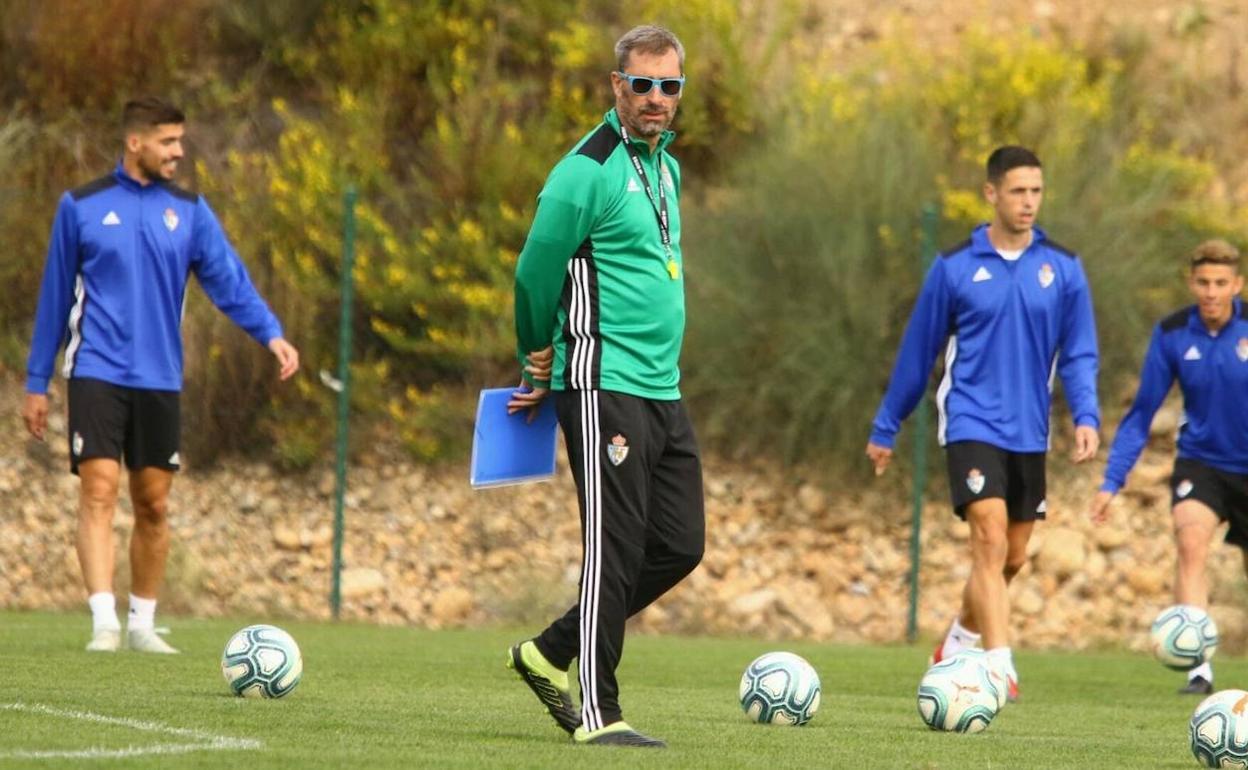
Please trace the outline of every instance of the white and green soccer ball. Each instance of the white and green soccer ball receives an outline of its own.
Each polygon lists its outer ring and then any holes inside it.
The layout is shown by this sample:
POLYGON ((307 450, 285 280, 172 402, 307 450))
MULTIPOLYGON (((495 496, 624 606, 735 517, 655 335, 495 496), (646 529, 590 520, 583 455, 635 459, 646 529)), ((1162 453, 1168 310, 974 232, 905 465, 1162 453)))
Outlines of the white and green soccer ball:
POLYGON ((1174 605, 1162 610, 1151 626, 1150 635, 1152 648, 1156 658, 1167 667, 1178 670, 1190 670, 1210 660, 1215 653, 1218 643, 1218 631, 1215 623, 1205 610, 1191 605, 1174 605))
POLYGON ((753 721, 764 724, 789 725, 803 725, 809 722, 819 708, 821 697, 821 684, 815 669, 802 657, 788 652, 769 652, 757 658, 745 669, 740 681, 739 695, 742 708, 753 721))
POLYGON ((963 733, 976 733, 986 729, 1007 699, 1008 689, 1006 679, 989 667, 986 652, 969 648, 930 667, 920 682, 917 694, 917 703, 920 716, 931 729, 963 733))
POLYGON ((1203 766, 1213 768, 1248 768, 1248 717, 1245 713, 1248 708, 1248 693, 1243 690, 1223 690, 1209 696, 1196 707, 1190 722, 1190 733, 1191 749, 1195 757, 1203 766))
POLYGON ((303 665, 300 650, 294 639, 286 631, 271 625, 251 625, 234 634, 226 644, 221 661, 222 672, 232 691, 238 696, 264 698, 281 698, 292 692, 301 680, 303 665))

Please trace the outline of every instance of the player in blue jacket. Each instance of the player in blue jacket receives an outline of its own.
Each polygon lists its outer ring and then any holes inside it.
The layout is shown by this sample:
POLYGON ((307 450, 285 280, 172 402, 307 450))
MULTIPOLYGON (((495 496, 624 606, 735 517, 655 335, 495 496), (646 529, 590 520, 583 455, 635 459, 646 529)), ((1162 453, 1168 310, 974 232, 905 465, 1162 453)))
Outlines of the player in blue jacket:
POLYGON ((178 652, 154 633, 154 614, 169 549, 168 496, 174 472, 179 468, 179 407, 183 357, 180 325, 188 275, 194 273, 211 301, 276 356, 282 380, 294 374, 299 367, 298 351, 284 339, 280 323, 262 300, 204 198, 171 184, 183 150, 184 115, 176 108, 154 97, 127 102, 123 114, 124 150, 113 173, 62 195, 53 225, 28 364, 23 417, 28 430, 37 440, 45 437, 48 411, 47 392, 58 350, 65 345, 62 373, 68 380, 68 425, 71 471, 81 477, 77 550, 94 623, 88 651, 116 651, 122 643, 113 590, 114 548, 112 523, 118 495, 121 457, 125 457, 135 521, 130 547, 132 581, 127 628, 127 644, 133 650, 161 653, 178 652))
POLYGON ((933 654, 935 662, 981 640, 996 670, 1007 678, 1011 701, 1018 697, 1018 676, 1010 655, 1007 584, 1026 562, 1026 546, 1036 521, 1046 517, 1045 458, 1048 447, 1052 379, 1059 374, 1075 425, 1075 462, 1091 460, 1098 448, 1099 413, 1096 386, 1098 354, 1090 291, 1078 256, 1050 240, 1035 223, 1043 197, 1043 177, 1040 160, 1026 148, 1005 145, 989 156, 984 194, 994 211, 992 222, 975 228, 968 240, 934 260, 911 315, 885 396, 875 417, 866 451, 878 476, 889 464, 899 426, 923 397, 934 360, 943 347, 946 367, 937 394, 940 444, 946 448, 953 508, 969 524, 972 570, 963 592, 961 613, 933 654))
MULTIPOLYGON (((1237 249, 1221 239, 1201 243, 1190 255, 1188 285, 1197 302, 1162 319, 1153 330, 1134 402, 1120 424, 1111 447, 1104 480, 1092 504, 1091 515, 1100 524, 1107 519, 1110 502, 1124 484, 1145 445, 1153 417, 1177 378, 1184 405, 1171 484, 1173 528, 1178 554, 1174 591, 1175 603, 1207 607, 1209 590, 1205 570, 1210 541, 1220 520, 1230 522, 1225 541, 1244 550, 1248 570, 1248 456, 1248 309, 1239 298, 1244 283, 1237 249)), ((1208 662, 1188 672, 1189 680, 1180 693, 1207 694, 1213 691, 1213 668, 1208 662)))

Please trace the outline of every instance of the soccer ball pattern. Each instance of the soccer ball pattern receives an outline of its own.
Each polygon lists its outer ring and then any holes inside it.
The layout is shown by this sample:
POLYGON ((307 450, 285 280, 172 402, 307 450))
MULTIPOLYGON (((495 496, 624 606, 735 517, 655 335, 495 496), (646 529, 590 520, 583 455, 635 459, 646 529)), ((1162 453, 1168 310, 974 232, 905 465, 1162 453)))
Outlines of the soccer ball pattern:
POLYGON ((1157 659, 1169 668, 1180 670, 1190 670, 1213 658, 1218 644, 1218 634, 1216 625, 1213 620, 1203 609, 1189 605, 1175 605, 1162 610, 1152 625, 1150 633, 1153 652, 1157 659))
POLYGON ((965 650, 932 666, 921 680, 917 695, 917 703, 920 716, 931 729, 964 733, 975 733, 986 729, 1005 702, 1008 693, 1005 679, 989 668, 986 654, 979 650, 965 650))
POLYGON ((740 681, 739 696, 743 710, 756 723, 784 725, 802 725, 808 723, 819 708, 821 697, 821 685, 817 673, 809 663, 798 655, 786 652, 771 652, 756 658, 746 669, 740 681))
POLYGON ((244 697, 281 698, 289 694, 300 683, 303 667, 301 653, 294 639, 282 629, 269 625, 251 625, 234 634, 225 646, 221 663, 223 675, 235 694, 244 697))
POLYGON ((1248 768, 1248 718, 1244 715, 1248 707, 1248 692, 1241 690, 1223 690, 1208 697, 1197 706, 1190 721, 1191 749, 1197 760, 1204 766, 1212 768, 1248 768))

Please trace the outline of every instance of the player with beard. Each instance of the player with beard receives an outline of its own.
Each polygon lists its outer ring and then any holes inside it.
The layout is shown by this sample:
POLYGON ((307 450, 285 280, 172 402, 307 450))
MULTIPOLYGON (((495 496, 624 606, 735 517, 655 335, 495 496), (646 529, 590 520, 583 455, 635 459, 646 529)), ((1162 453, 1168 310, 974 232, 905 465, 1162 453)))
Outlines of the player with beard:
POLYGON ((685 319, 680 204, 680 168, 667 149, 674 135, 669 129, 684 87, 682 44, 670 31, 646 25, 627 32, 616 44, 617 70, 610 74, 616 107, 555 166, 539 196, 536 214, 518 263, 515 284, 515 313, 519 358, 528 387, 515 392, 509 411, 535 408, 552 391, 578 493, 584 547, 579 601, 535 638, 511 647, 507 664, 523 678, 557 722, 577 743, 662 747, 665 743, 637 732, 622 719, 615 673, 623 651, 625 621, 670 589, 700 563, 705 539, 700 453, 679 390, 679 358, 685 319), (567 670, 577 658, 582 708, 572 706, 567 670))
POLYGON ((275 355, 282 380, 296 373, 299 363, 297 350, 284 339, 280 323, 260 297, 206 200, 171 183, 183 154, 184 113, 156 98, 128 101, 123 110, 123 155, 112 173, 62 195, 52 229, 28 364, 23 419, 30 434, 41 441, 47 431, 48 387, 58 350, 65 344, 62 373, 68 380, 70 470, 81 478, 76 545, 94 625, 87 651, 114 652, 122 646, 113 587, 115 557, 113 523, 120 483, 120 458, 125 457, 134 522, 129 552, 131 572, 127 642, 131 650, 153 653, 178 652, 155 633, 154 614, 169 551, 168 497, 174 473, 180 467, 179 442, 183 355, 180 327, 186 285, 193 272, 213 304, 275 355))

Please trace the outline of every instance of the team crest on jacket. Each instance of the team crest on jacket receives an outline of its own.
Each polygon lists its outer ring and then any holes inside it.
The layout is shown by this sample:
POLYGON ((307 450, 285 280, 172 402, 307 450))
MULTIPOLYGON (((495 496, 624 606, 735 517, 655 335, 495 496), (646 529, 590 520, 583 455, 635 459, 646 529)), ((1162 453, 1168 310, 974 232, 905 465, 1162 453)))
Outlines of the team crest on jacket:
POLYGON ((1193 483, 1188 479, 1183 479, 1175 488, 1175 493, 1180 498, 1186 498, 1192 491, 1194 487, 1193 483))
POLYGON ((1243 362, 1248 362, 1248 338, 1239 338, 1236 348, 1236 356, 1243 362))
POLYGON ((609 460, 614 466, 618 466, 624 462, 629 452, 629 447, 626 439, 622 434, 617 434, 611 439, 611 443, 607 447, 607 452, 609 460))
POLYGON ((167 229, 171 232, 175 230, 179 222, 179 219, 175 211, 171 208, 167 208, 164 212, 163 217, 163 221, 167 229))
POLYGON ((1054 270, 1050 264, 1046 262, 1039 268, 1038 277, 1039 283, 1042 288, 1047 288, 1053 283, 1055 276, 1054 270))
POLYGON ((967 475, 966 483, 971 492, 977 495, 983 490, 985 483, 985 478, 981 471, 977 468, 971 468, 967 475))

